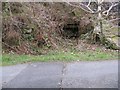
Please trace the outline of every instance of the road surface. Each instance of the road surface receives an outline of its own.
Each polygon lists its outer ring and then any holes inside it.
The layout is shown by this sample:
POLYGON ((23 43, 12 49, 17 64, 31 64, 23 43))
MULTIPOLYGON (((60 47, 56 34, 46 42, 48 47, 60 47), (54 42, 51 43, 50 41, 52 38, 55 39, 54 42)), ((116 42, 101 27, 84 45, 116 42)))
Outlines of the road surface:
POLYGON ((47 62, 33 63, 17 65, 4 67, 3 68, 1 66, 0 68, 2 68, 2 86, 4 88, 118 88, 118 61, 116 60, 111 60, 109 61, 98 61, 88 62, 90 61, 82 62, 84 61, 66 63, 58 62, 47 62))

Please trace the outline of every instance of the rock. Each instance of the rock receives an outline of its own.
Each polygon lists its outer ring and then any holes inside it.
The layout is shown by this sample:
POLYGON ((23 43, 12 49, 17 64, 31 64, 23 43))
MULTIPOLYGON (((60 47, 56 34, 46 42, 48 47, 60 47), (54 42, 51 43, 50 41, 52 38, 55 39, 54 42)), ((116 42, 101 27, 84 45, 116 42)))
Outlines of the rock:
POLYGON ((119 42, 118 44, 118 39, 106 38, 106 39, 108 43, 109 48, 116 49, 120 49, 119 42))
POLYGON ((103 26, 103 33, 105 37, 105 42, 104 42, 106 46, 106 47, 111 48, 116 50, 117 48, 117 50, 120 49, 119 42, 118 41, 119 37, 118 32, 118 27, 114 27, 110 24, 104 21, 103 26), (111 27, 112 27, 112 28, 111 29, 111 27))

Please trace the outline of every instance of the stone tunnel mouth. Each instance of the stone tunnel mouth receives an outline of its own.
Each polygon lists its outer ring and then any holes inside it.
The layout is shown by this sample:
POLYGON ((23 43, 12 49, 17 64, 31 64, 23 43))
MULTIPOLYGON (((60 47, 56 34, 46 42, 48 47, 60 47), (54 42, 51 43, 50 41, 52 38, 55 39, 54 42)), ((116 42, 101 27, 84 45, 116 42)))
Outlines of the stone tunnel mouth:
POLYGON ((73 38, 78 38, 79 36, 79 22, 73 21, 72 22, 68 22, 63 25, 62 32, 63 36, 70 39, 73 38))

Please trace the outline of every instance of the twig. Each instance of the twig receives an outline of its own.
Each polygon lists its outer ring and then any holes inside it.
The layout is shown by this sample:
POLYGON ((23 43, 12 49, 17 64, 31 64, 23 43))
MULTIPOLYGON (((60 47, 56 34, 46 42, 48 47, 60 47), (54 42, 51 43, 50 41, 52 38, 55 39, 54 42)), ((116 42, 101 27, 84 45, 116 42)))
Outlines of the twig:
POLYGON ((15 51, 17 51, 17 50, 6 43, 4 42, 2 42, 4 45, 15 51))
POLYGON ((51 37, 50 39, 50 35, 48 38, 53 46, 57 49, 58 49, 58 47, 53 41, 51 37))
POLYGON ((96 13, 91 9, 89 7, 81 3, 79 3, 79 6, 72 4, 70 2, 65 2, 71 6, 72 6, 83 9, 85 11, 89 13, 96 13), (87 8, 87 9, 84 8, 87 8), (87 9, 89 9, 87 10, 87 9))
POLYGON ((115 4, 111 3, 112 4, 109 9, 103 12, 104 15, 107 16, 109 15, 109 13, 112 9, 114 7, 118 5, 119 5, 120 2, 119 2, 115 4))
POLYGON ((120 18, 116 18, 111 20, 107 21, 109 22, 112 22, 118 20, 120 20, 120 18))

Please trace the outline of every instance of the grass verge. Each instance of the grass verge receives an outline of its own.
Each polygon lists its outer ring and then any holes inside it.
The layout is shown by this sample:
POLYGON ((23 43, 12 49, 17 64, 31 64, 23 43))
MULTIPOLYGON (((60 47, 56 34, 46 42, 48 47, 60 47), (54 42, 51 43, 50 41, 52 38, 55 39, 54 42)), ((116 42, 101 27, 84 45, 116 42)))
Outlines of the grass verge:
POLYGON ((2 64, 1 64, 2 66, 11 65, 24 63, 31 62, 45 62, 60 61, 66 62, 75 61, 88 61, 103 60, 107 60, 118 59, 118 53, 116 52, 105 52, 98 50, 94 51, 90 51, 78 52, 51 52, 45 55, 40 55, 36 56, 32 55, 25 55, 9 54, 2 54, 2 64))

